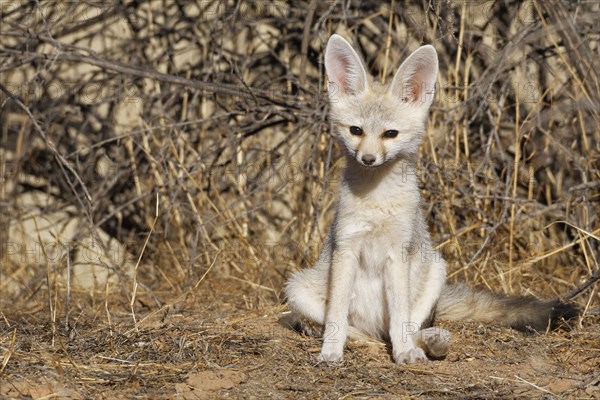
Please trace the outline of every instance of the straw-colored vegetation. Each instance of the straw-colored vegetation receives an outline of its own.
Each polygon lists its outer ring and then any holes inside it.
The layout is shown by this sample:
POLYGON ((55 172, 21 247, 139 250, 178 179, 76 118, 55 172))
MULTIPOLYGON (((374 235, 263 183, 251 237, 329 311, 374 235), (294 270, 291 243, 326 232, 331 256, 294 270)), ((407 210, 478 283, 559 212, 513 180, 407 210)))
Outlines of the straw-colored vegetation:
POLYGON ((373 398, 538 398, 599 396, 600 351, 599 293, 600 109, 598 3, 586 1, 214 1, 62 2, 0 1, 0 186, 0 397, 5 398, 373 398), (386 81, 405 57, 420 44, 433 43, 440 56, 440 76, 418 168, 431 234, 449 263, 449 277, 500 292, 530 294, 544 299, 559 296, 580 305, 583 314, 567 330, 529 337, 505 328, 469 323, 440 323, 453 333, 453 345, 446 360, 407 366, 394 365, 384 344, 350 343, 343 366, 314 365, 320 342, 286 329, 276 322, 286 308, 281 289, 288 274, 313 262, 332 218, 342 158, 329 133, 322 50, 332 32, 340 33, 359 47, 371 73, 386 81))

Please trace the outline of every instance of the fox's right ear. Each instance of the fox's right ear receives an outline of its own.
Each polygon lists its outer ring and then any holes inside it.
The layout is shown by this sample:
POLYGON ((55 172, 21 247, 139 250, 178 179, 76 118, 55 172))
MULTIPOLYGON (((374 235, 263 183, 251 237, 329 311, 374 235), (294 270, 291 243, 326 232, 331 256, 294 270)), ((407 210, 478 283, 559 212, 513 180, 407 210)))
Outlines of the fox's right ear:
POLYGON ((334 85, 334 87, 329 86, 329 92, 330 96, 339 93, 347 95, 356 95, 361 93, 367 89, 367 73, 359 56, 347 41, 337 34, 333 34, 330 38, 327 45, 325 53, 325 66, 329 82, 329 85, 334 85))

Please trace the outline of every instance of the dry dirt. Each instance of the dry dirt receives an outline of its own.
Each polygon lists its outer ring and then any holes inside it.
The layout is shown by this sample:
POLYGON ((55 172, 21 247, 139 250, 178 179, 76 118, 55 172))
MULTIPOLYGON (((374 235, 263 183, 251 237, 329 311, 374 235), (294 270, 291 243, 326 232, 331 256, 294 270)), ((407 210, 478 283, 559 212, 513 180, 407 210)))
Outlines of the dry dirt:
POLYGON ((71 312, 70 329, 64 330, 64 318, 57 318, 54 330, 45 304, 38 301, 18 308, 23 311, 11 312, 13 305, 1 304, 4 311, 1 342, 3 375, 0 392, 1 398, 122 399, 146 398, 201 399, 226 398, 264 399, 431 398, 598 398, 600 394, 600 322, 596 316, 572 323, 573 329, 541 335, 524 335, 513 330, 470 322, 439 323, 453 334, 451 350, 446 359, 410 365, 394 365, 386 345, 378 343, 350 342, 342 365, 317 365, 316 360, 321 340, 303 336, 282 326, 278 321, 287 306, 281 305, 249 310, 245 299, 252 298, 254 289, 241 282, 237 285, 219 283, 219 275, 214 277, 194 293, 158 307, 149 307, 155 300, 140 294, 136 308, 137 325, 133 321, 126 298, 111 297, 108 302, 78 300, 71 312))

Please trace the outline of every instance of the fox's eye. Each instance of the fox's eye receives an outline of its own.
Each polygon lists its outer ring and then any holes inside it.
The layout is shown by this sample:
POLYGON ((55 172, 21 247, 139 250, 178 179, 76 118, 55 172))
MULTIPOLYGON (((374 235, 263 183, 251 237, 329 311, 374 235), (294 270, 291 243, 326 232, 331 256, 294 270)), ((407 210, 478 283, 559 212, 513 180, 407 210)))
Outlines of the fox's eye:
POLYGON ((351 134, 354 135, 359 136, 363 134, 363 130, 359 127, 355 126, 351 126, 349 129, 351 134))
POLYGON ((397 137, 398 133, 398 131, 396 130, 388 130, 384 132, 383 136, 386 138, 393 138, 397 137))

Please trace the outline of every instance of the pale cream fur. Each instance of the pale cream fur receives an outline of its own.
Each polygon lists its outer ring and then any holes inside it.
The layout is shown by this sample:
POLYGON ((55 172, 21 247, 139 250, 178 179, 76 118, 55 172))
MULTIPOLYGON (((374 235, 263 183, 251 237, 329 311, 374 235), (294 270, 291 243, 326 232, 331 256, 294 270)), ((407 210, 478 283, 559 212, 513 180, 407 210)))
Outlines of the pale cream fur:
POLYGON ((341 361, 349 326, 374 337, 390 339, 395 360, 400 363, 426 359, 423 348, 417 346, 415 335, 429 316, 439 296, 445 280, 446 262, 433 250, 420 207, 421 203, 414 162, 424 129, 424 122, 432 99, 437 70, 437 55, 432 46, 425 46, 415 51, 401 67, 390 85, 381 85, 368 77, 361 60, 348 43, 335 34, 329 40, 325 60, 330 83, 329 91, 333 134, 348 152, 336 215, 319 260, 313 268, 297 272, 288 281, 286 292, 291 308, 305 318, 324 326, 324 342, 319 359, 323 361, 341 361), (395 130, 399 133, 393 139, 381 136, 388 130, 395 130), (360 136, 350 133, 350 126, 360 127, 363 132, 360 136), (365 156, 375 160, 370 166, 363 162, 365 156))

